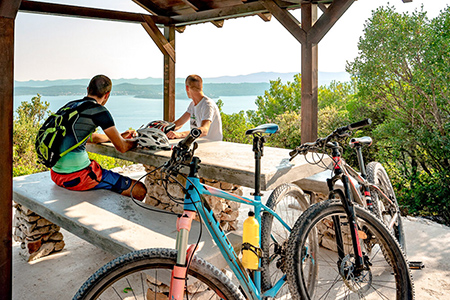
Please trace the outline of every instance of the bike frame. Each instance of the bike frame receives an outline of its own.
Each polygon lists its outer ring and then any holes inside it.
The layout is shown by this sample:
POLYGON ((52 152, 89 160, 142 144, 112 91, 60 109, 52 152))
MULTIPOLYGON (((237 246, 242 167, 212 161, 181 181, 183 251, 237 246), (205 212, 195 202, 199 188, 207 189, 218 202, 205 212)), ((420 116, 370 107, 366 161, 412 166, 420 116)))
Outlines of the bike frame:
MULTIPOLYGON (((368 208, 373 213, 373 206, 372 201, 371 190, 376 190, 381 197, 394 206, 394 204, 390 198, 376 185, 368 181, 365 177, 366 177, 363 159, 360 151, 356 151, 358 156, 358 160, 360 167, 362 171, 361 173, 358 172, 350 166, 341 158, 340 167, 345 175, 349 177, 349 187, 352 195, 355 202, 368 208), (359 189, 355 184, 358 184, 363 188, 359 189)), ((388 225, 389 229, 392 229, 400 214, 396 213, 392 219, 390 224, 388 225)))
MULTIPOLYGON (((260 172, 260 160, 262 153, 264 138, 260 136, 254 136, 255 168, 255 191, 253 199, 241 196, 218 189, 201 183, 197 175, 200 159, 194 156, 190 165, 190 172, 186 182, 186 192, 184 200, 184 211, 177 221, 177 231, 176 248, 178 252, 177 257, 177 264, 174 268, 172 275, 169 299, 174 300, 179 300, 183 299, 186 275, 189 265, 189 261, 195 250, 195 245, 191 245, 188 250, 188 239, 192 221, 198 213, 228 265, 236 277, 247 299, 257 300, 266 297, 274 297, 282 287, 286 280, 286 274, 269 290, 262 294, 261 289, 261 274, 260 270, 254 271, 252 277, 244 268, 226 235, 215 218, 212 210, 202 195, 208 195, 248 205, 254 208, 255 217, 259 224, 261 224, 261 213, 271 213, 290 233, 291 229, 276 212, 269 208, 261 202, 261 196, 259 184, 260 172)), ((261 226, 258 233, 261 238, 261 226)), ((261 239, 257 248, 261 248, 261 239)))

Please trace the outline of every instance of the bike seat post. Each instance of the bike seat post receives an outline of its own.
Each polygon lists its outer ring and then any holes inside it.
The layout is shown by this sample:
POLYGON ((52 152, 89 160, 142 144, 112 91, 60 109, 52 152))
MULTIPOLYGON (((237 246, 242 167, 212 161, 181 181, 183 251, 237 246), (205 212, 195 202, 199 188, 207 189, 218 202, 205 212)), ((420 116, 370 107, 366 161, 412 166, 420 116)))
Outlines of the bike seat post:
POLYGON ((364 161, 362 153, 362 147, 363 146, 359 145, 355 147, 355 151, 357 156, 358 162, 360 169, 361 176, 365 179, 367 178, 367 175, 364 163, 364 161))
POLYGON ((257 134, 255 134, 253 138, 253 152, 255 153, 254 158, 255 156, 255 191, 253 195, 256 196, 262 196, 261 191, 260 183, 261 169, 261 158, 263 155, 263 148, 265 140, 265 138, 264 137, 257 134))

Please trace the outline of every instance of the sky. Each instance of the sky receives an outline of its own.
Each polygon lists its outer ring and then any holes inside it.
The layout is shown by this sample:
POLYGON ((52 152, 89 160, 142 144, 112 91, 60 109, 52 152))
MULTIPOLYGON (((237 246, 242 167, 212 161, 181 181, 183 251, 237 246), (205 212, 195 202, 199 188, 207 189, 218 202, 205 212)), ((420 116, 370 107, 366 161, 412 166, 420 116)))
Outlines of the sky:
MULTIPOLYGON (((34 14, 19 12, 15 24, 15 81, 90 78, 97 74, 104 74, 113 79, 132 78, 163 77, 163 56, 141 25, 128 23, 34 14)), ((190 74, 198 74, 205 78, 212 77, 242 75, 260 72, 301 72, 301 44, 273 17, 269 23, 255 16, 224 21, 223 28, 217 28, 211 23, 188 26, 183 33, 176 33, 176 77, 183 78, 190 74)), ((343 72, 347 61, 352 61, 358 54, 357 43, 362 34, 365 22, 371 17, 373 10, 380 6, 394 6, 397 12, 411 12, 423 6, 430 19, 436 17, 442 9, 450 5, 450 0, 415 0, 411 3, 405 3, 401 0, 357 0, 347 11, 319 43, 319 72, 343 72)), ((131 0, 47 0, 47 2, 147 13, 131 0)), ((300 9, 291 13, 300 20, 300 9)))

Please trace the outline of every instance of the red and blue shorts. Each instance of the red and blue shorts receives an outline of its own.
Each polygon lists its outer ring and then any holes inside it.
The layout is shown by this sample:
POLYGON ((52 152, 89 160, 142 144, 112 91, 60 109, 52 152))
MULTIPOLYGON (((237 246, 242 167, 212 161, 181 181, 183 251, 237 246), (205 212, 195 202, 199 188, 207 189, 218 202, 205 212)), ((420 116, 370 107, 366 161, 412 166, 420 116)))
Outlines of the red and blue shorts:
POLYGON ((80 191, 100 189, 107 189, 119 193, 119 194, 128 189, 132 185, 132 180, 115 172, 103 168, 95 161, 93 159, 88 167, 79 171, 67 174, 58 173, 52 170, 51 171, 51 178, 57 185, 70 190, 80 191))

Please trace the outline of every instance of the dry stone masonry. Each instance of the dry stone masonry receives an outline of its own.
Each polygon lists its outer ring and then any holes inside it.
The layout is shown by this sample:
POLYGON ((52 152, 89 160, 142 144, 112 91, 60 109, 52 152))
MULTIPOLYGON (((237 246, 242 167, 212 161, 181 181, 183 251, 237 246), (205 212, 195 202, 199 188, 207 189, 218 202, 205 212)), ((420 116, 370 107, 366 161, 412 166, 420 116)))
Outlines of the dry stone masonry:
POLYGON ((43 218, 24 206, 14 203, 15 211, 13 227, 14 232, 13 237, 16 242, 20 242, 21 249, 20 254, 24 256, 28 261, 32 261, 48 255, 54 252, 60 251, 64 248, 65 244, 63 240, 63 236, 61 232, 59 232, 60 227, 43 218))
MULTIPOLYGON (((187 180, 184 177, 180 176, 168 183, 167 186, 163 186, 163 180, 161 180, 161 172, 152 166, 145 166, 147 172, 155 171, 145 178, 145 182, 147 189, 147 196, 144 201, 148 204, 164 210, 167 210, 179 214, 183 212, 183 200, 184 194, 180 184, 184 186, 187 180), (179 185, 176 181, 180 183, 179 185)), ((211 207, 217 220, 219 220, 223 230, 228 231, 232 231, 237 229, 240 203, 235 202, 212 196, 206 195, 205 198, 211 207)), ((205 184, 242 196, 243 190, 241 186, 223 182, 202 178, 199 180, 205 184)))

